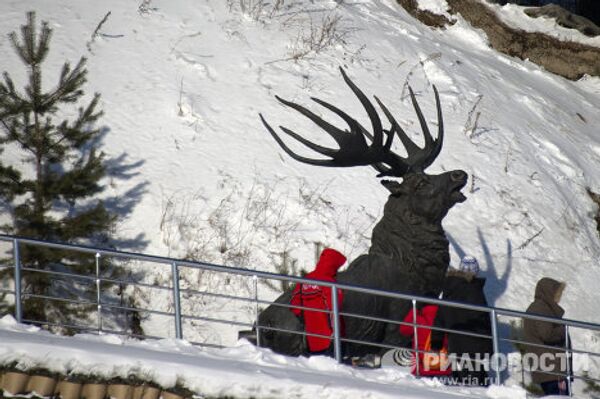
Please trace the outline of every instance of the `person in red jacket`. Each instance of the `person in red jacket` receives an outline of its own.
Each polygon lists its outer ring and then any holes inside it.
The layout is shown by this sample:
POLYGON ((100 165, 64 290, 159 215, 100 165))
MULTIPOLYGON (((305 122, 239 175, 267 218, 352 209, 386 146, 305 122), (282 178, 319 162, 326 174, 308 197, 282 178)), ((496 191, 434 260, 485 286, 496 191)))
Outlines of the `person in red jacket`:
MULTIPOLYGON (((296 285, 292 294, 291 305, 324 310, 331 312, 333 308, 332 305, 332 295, 331 288, 314 284, 309 284, 305 283, 296 285)), ((314 271, 309 273, 304 277, 324 281, 334 282, 339 268, 346 262, 346 257, 335 249, 327 248, 322 251, 318 262, 314 271)), ((332 336, 333 332, 333 322, 331 313, 314 311, 296 308, 290 308, 296 316, 303 317, 305 326, 305 332, 312 334, 316 334, 328 336, 332 336)), ((307 336, 308 349, 311 354, 331 354, 331 339, 313 336, 307 336)), ((343 297, 342 291, 338 289, 338 309, 341 309, 343 297)))
MULTIPOLYGON (((433 326, 438 309, 437 305, 419 303, 417 308, 416 317, 416 325, 425 327, 417 327, 417 336, 418 350, 423 351, 431 351, 431 347, 430 343, 431 337, 431 328, 423 328, 433 326)), ((442 367, 432 367, 430 360, 434 358, 439 361, 438 355, 429 355, 424 352, 419 352, 418 356, 419 362, 419 376, 425 376, 432 377, 436 376, 440 377, 450 375, 452 371, 449 367, 442 365, 442 367)), ((400 334, 413 338, 413 349, 415 349, 414 334, 414 329, 412 325, 400 325, 400 334)), ((413 323, 413 312, 411 309, 404 319, 404 323, 413 323)), ((415 375, 417 370, 413 352, 412 370, 412 374, 415 375)), ((444 339, 444 346, 447 354, 447 336, 444 339)))

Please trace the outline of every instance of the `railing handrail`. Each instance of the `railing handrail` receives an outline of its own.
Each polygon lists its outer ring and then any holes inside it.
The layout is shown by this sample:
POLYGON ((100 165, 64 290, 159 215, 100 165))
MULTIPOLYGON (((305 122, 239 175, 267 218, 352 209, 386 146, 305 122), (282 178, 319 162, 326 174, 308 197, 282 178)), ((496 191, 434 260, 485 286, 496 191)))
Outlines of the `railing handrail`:
POLYGON ((344 284, 288 275, 230 266, 219 265, 206 262, 196 261, 122 251, 75 244, 66 244, 9 235, 0 234, 0 241, 12 241, 16 240, 22 243, 61 249, 68 249, 91 253, 139 260, 170 265, 174 263, 180 266, 248 276, 256 276, 260 278, 301 283, 317 283, 321 286, 358 292, 366 294, 385 296, 397 299, 414 300, 421 302, 489 313, 495 312, 499 315, 537 320, 572 326, 573 327, 600 331, 600 324, 564 318, 557 318, 510 309, 491 306, 483 306, 416 295, 365 287, 351 284, 344 284))
MULTIPOLYGON (((264 326, 259 324, 259 303, 295 308, 310 309, 307 307, 261 300, 258 296, 258 278, 264 279, 298 283, 307 283, 332 288, 332 308, 327 310, 311 309, 318 312, 330 313, 333 321, 332 326, 333 353, 338 362, 342 361, 341 343, 345 342, 392 348, 397 347, 381 342, 370 342, 347 338, 340 335, 341 329, 339 318, 343 316, 361 318, 387 323, 412 326, 414 335, 414 348, 412 352, 425 353, 417 347, 417 329, 422 327, 430 329, 493 340, 493 355, 500 354, 499 345, 501 341, 527 344, 536 347, 555 349, 561 349, 561 346, 547 346, 499 337, 498 316, 504 316, 548 322, 563 325, 567 339, 562 349, 568 358, 576 353, 600 356, 600 353, 572 349, 569 344, 569 327, 573 327, 600 332, 600 324, 570 319, 552 317, 499 307, 478 305, 386 290, 274 273, 251 269, 213 264, 211 263, 129 252, 83 245, 60 243, 10 235, 0 234, 0 241, 11 242, 13 246, 14 274, 15 315, 18 322, 41 322, 22 319, 21 298, 32 297, 49 300, 64 300, 80 304, 97 305, 97 330, 99 334, 110 331, 103 327, 102 316, 103 308, 146 312, 174 317, 176 338, 183 339, 182 319, 204 321, 256 328, 257 346, 260 346, 260 330, 270 330, 327 338, 327 336, 300 331, 287 330, 273 326, 264 326), (23 244, 94 254, 96 259, 96 267, 95 276, 51 270, 40 270, 21 265, 19 247, 23 244), (22 292, 20 271, 37 272, 74 278, 81 278, 96 283, 96 302, 69 299, 22 292), (181 307, 181 292, 217 296, 225 298, 255 302, 255 325, 244 322, 183 314, 181 307), (477 333, 433 326, 423 326, 416 321, 417 302, 487 313, 491 323, 491 336, 477 333), (413 322, 408 322, 343 312, 339 309, 338 290, 343 290, 409 301, 412 303, 413 322), (206 292, 180 287, 179 267, 250 277, 254 279, 254 298, 249 298, 206 292), (173 312, 111 304, 101 300, 101 281, 161 289, 173 290, 173 312), (171 266, 171 287, 156 286, 129 279, 125 281, 100 275, 100 260, 102 256, 128 259, 163 264, 171 266)), ((496 355, 494 368, 496 384, 501 384, 500 359, 496 355)), ((568 364, 566 373, 556 375, 571 375, 581 379, 587 380, 586 376, 575 376, 568 364)), ((93 328, 54 324, 48 321, 40 323, 89 330, 93 328)), ((416 372, 419 376, 419 362, 416 362, 416 372)), ((154 338, 144 333, 143 337, 154 338)), ((569 392, 572 392, 569 378, 569 392)))

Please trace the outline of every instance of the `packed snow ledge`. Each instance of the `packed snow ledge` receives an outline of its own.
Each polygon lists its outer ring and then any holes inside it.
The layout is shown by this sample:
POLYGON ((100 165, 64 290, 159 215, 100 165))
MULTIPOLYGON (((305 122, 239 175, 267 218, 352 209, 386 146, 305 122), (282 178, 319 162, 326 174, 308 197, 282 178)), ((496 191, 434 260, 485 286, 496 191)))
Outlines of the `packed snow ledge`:
POLYGON ((325 357, 291 358, 275 354, 268 350, 255 347, 245 341, 239 341, 235 347, 224 349, 206 349, 193 346, 186 342, 168 339, 157 341, 134 341, 111 335, 98 336, 85 334, 69 337, 56 336, 32 326, 19 324, 9 315, 0 320, 0 358, 4 364, 16 362, 18 368, 25 370, 38 367, 62 374, 86 374, 108 379, 118 377, 125 378, 131 376, 155 382, 166 388, 181 385, 203 396, 213 397, 258 398, 320 398, 324 399, 369 398, 438 398, 455 397, 526 398, 525 391, 517 387, 499 387, 481 388, 447 387, 434 380, 417 379, 404 370, 395 368, 371 370, 357 369, 337 364, 333 359, 325 357))

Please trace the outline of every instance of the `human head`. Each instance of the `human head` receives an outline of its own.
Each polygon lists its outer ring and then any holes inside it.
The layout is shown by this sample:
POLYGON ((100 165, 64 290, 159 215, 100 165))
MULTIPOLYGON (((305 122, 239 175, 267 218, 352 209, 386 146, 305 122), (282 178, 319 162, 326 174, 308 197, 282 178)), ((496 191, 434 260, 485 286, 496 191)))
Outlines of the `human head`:
POLYGON ((561 299, 563 291, 566 285, 565 283, 548 277, 542 277, 536 285, 535 294, 535 298, 544 300, 549 303, 553 302, 558 304, 561 299))
POLYGON ((459 270, 467 273, 471 273, 475 275, 479 272, 479 265, 477 260, 475 257, 466 255, 462 258, 459 266, 459 270))
POLYGON ((336 250, 332 248, 325 248, 322 252, 319 259, 315 269, 326 275, 330 277, 335 277, 339 268, 346 262, 346 258, 343 254, 336 250))

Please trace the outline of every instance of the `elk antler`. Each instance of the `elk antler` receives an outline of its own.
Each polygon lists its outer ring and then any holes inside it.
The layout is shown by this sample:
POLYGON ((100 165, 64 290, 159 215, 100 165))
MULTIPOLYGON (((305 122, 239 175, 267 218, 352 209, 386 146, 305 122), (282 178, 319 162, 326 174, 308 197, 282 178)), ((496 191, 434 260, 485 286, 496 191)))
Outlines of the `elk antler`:
POLYGON ((442 113, 437 89, 433 85, 438 115, 438 137, 434 140, 429 131, 427 124, 411 88, 409 87, 410 96, 426 140, 424 148, 418 147, 408 136, 396 121, 382 102, 375 95, 375 99, 391 124, 390 130, 383 129, 381 121, 373 105, 362 91, 351 81, 342 68, 340 68, 344 80, 357 97, 365 109, 370 119, 373 132, 368 132, 359 122, 333 105, 314 97, 310 99, 340 116, 348 124, 349 130, 342 130, 332 125, 304 107, 276 96, 277 100, 307 117, 332 137, 338 145, 340 149, 329 148, 310 142, 287 128, 280 126, 281 130, 307 147, 320 154, 330 157, 330 159, 312 159, 301 156, 293 152, 283 141, 260 113, 260 118, 267 129, 283 150, 293 158, 301 162, 318 166, 341 167, 371 165, 379 172, 378 176, 392 176, 401 177, 409 172, 421 173, 433 162, 440 152, 443 140, 443 124, 442 113), (391 151, 394 133, 398 135, 407 152, 406 159, 391 151), (370 146, 365 138, 371 142, 370 146))

